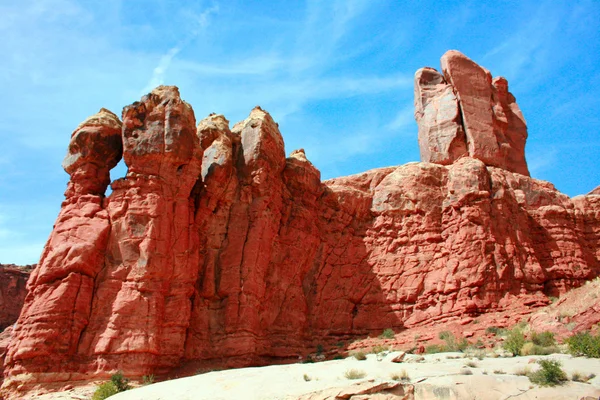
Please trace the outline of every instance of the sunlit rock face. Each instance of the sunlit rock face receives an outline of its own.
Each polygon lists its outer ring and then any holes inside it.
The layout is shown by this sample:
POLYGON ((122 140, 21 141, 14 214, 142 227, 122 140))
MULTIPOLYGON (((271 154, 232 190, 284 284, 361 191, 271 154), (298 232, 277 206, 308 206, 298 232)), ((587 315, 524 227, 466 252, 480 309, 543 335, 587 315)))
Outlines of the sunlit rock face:
POLYGON ((416 72, 415 100, 423 162, 372 170, 356 175, 323 181, 303 150, 295 151, 286 159, 282 134, 270 114, 258 107, 231 128, 224 116, 212 114, 197 123, 192 108, 180 98, 178 88, 161 86, 123 110, 122 121, 105 109, 75 130, 64 165, 71 178, 60 214, 39 263, 28 284, 29 291, 6 356, 4 392, 12 395, 51 383, 105 377, 119 370, 131 377, 169 372, 187 366, 243 366, 295 360, 318 346, 381 331, 423 326, 498 310, 521 311, 548 303, 548 297, 560 294, 600 274, 600 196, 597 191, 572 199, 556 190, 550 183, 529 178, 523 154, 527 128, 504 79, 492 80, 488 72, 458 52, 449 52, 442 58, 443 74, 429 68, 416 72), (123 157, 129 169, 126 176, 113 182, 111 195, 105 196, 108 172, 123 157))
POLYGON ((508 82, 502 77, 492 78, 490 72, 459 52, 451 49, 441 57, 442 74, 430 67, 419 69, 415 75, 415 115, 419 129, 419 144, 422 161, 447 165, 465 156, 479 159, 487 165, 530 176, 525 159, 525 142, 527 138, 527 128, 526 123, 513 95, 508 90, 508 82))

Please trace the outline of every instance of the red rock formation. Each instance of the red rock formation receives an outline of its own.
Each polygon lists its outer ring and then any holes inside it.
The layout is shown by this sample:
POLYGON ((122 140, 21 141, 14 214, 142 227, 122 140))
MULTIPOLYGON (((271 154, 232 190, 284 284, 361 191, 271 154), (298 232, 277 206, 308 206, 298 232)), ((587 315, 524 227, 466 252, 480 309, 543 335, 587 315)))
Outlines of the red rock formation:
POLYGON ((466 155, 481 160, 487 165, 498 167, 525 175, 529 175, 524 152, 527 130, 526 123, 513 95, 508 90, 508 82, 503 77, 492 78, 490 72, 457 51, 450 50, 441 57, 443 76, 433 68, 426 67, 418 70, 415 76, 415 115, 419 128, 419 142, 422 161, 447 165, 466 155))
POLYGON ((15 322, 19 316, 26 294, 26 284, 30 274, 35 265, 19 266, 12 264, 0 264, 0 332, 15 322))
MULTIPOLYGON (((90 321, 91 300, 95 294, 94 285, 97 276, 104 266, 105 250, 111 228, 103 202, 103 194, 109 181, 109 170, 116 165, 121 156, 121 123, 115 115, 103 108, 99 113, 87 119, 73 132, 67 155, 63 163, 64 168, 71 176, 62 206, 53 231, 43 251, 40 262, 28 281, 28 292, 23 309, 13 332, 13 339, 5 361, 10 367, 12 376, 28 373, 34 373, 38 382, 70 379, 66 365, 77 357, 77 349, 81 333, 90 321)), ((15 385, 20 385, 18 378, 15 385)))
MULTIPOLYGON (((558 295, 600 274, 600 196, 593 194, 571 199, 549 184, 512 171, 526 161, 509 158, 502 144, 488 154, 484 139, 488 133, 499 137, 499 110, 483 121, 461 122, 492 110, 492 104, 516 108, 500 81, 484 90, 492 96, 483 103, 464 87, 465 72, 455 73, 454 59, 449 57, 447 81, 430 69, 421 72, 416 102, 422 116, 420 129, 433 163, 412 163, 321 182, 319 172, 299 149, 286 159, 282 136, 270 115, 258 107, 230 130, 226 118, 212 114, 196 126, 193 112, 174 87, 160 87, 123 111, 122 137, 127 176, 112 183, 112 194, 103 198, 107 172, 120 158, 119 121, 106 111, 76 130, 72 142, 91 139, 86 155, 71 144, 65 167, 72 177, 61 212, 36 272, 6 360, 4 391, 12 393, 51 381, 80 380, 105 376, 121 368, 128 376, 167 372, 185 364, 251 365, 292 360, 320 345, 393 328, 397 331, 499 310, 522 310, 548 303, 548 296, 558 295), (446 81, 457 91, 457 104, 446 81), (471 105, 465 113, 462 101, 471 105)), ((501 131, 510 136, 519 129, 511 121, 501 131)))

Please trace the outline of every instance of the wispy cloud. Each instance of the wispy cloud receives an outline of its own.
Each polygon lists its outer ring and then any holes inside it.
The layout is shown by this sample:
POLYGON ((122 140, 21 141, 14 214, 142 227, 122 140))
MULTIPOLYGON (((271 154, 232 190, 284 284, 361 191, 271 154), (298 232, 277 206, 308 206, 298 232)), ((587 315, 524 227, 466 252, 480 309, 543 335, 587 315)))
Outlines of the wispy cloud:
POLYGON ((141 94, 142 95, 149 92, 154 88, 160 85, 164 84, 164 77, 174 58, 180 53, 182 49, 199 35, 209 24, 209 17, 219 11, 218 5, 214 5, 195 15, 191 15, 188 12, 188 17, 192 17, 196 21, 196 25, 192 28, 191 33, 185 40, 168 50, 168 52, 160 58, 158 65, 154 68, 151 79, 146 86, 142 89, 141 94))
POLYGON ((388 123, 385 127, 391 130, 405 130, 410 127, 415 127, 416 125, 414 115, 414 106, 412 103, 401 109, 401 110, 390 123, 388 123))
POLYGON ((532 176, 534 177, 542 175, 545 171, 555 165, 557 161, 559 155, 559 151, 554 147, 547 146, 547 147, 538 148, 528 152, 527 155, 527 161, 528 167, 532 176))

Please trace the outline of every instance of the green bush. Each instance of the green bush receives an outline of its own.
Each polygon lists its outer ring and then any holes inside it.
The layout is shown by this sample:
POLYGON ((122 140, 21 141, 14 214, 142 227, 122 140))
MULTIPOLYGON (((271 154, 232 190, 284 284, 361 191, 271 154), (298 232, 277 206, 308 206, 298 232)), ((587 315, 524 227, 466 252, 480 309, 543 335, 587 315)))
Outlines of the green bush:
POLYGON ((519 328, 515 328, 509 331, 507 336, 503 344, 503 348, 513 354, 513 356, 521 355, 521 350, 525 342, 525 338, 523 332, 519 328))
POLYGON ((111 382, 110 381, 102 384, 98 386, 92 397, 92 400, 103 400, 118 393, 119 393, 119 391, 115 385, 111 382))
POLYGON ((555 346, 556 342, 554 337, 554 333, 547 331, 545 331, 540 333, 534 332, 533 333, 531 337, 532 342, 536 345, 544 347, 555 346))
POLYGON ((565 340, 569 348, 569 352, 575 356, 583 356, 595 358, 600 358, 600 334, 594 335, 587 331, 578 333, 565 340))
POLYGON ((130 389, 129 383, 129 379, 128 379, 124 377, 122 372, 120 371, 111 376, 111 380, 112 384, 116 387, 119 392, 122 392, 130 389))
POLYGON ((433 344, 435 345, 429 345, 425 347, 425 353, 428 354, 433 354, 443 352, 442 346, 433 344))
POLYGON ((486 328, 485 333, 488 334, 492 334, 497 335, 503 331, 503 329, 496 326, 490 326, 486 328))
POLYGON ((92 400, 103 400, 111 396, 124 391, 131 389, 131 387, 129 384, 129 380, 124 377, 121 371, 111 376, 111 380, 100 385, 99 385, 93 395, 92 400))
POLYGON ((543 386, 554 386, 559 385, 568 380, 566 373, 562 370, 560 361, 555 360, 539 360, 537 364, 540 364, 540 369, 530 374, 529 378, 531 382, 543 386))
POLYGON ((142 378, 142 384, 145 385, 153 384, 155 379, 153 374, 149 375, 144 375, 142 378))
POLYGON ((395 337, 395 333, 393 329, 389 328, 386 328, 380 336, 382 338, 388 339, 392 339, 395 337))
POLYGON ((522 356, 541 355, 548 355, 558 353, 560 353, 560 349, 555 345, 547 346, 543 346, 535 344, 532 342, 526 342, 521 349, 520 353, 522 356))
POLYGON ((443 331, 438 334, 439 338, 445 341, 445 345, 438 345, 438 352, 450 352, 463 351, 469 346, 469 342, 463 337, 459 342, 456 338, 451 332, 447 331, 443 331))

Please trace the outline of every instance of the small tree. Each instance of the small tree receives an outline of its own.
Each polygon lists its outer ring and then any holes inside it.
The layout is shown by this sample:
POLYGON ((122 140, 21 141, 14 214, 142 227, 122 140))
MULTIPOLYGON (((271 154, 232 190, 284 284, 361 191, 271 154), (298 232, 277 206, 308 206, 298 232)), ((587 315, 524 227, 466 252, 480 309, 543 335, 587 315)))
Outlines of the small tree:
POLYGON ((519 328, 515 328, 509 331, 507 336, 503 344, 503 348, 513 354, 513 356, 517 356, 521 354, 521 350, 525 342, 525 338, 523 332, 519 328))
POLYGON ((552 386, 559 385, 568 380, 566 373, 562 370, 560 361, 554 360, 539 360, 538 362, 541 368, 534 372, 529 375, 529 378, 532 383, 538 384, 544 386, 552 386))

